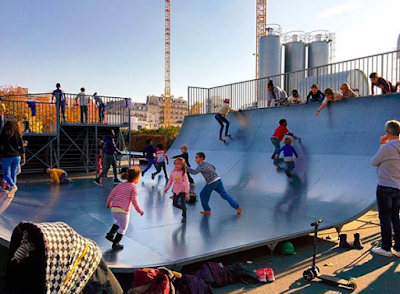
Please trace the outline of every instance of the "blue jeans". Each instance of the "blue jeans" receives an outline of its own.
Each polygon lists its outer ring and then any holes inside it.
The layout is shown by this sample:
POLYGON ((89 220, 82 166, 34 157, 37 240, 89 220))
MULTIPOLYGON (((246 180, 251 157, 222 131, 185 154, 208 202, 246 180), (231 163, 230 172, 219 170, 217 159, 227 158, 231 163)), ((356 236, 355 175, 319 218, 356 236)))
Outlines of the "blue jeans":
POLYGON ((18 167, 21 161, 21 157, 19 156, 17 157, 2 158, 2 165, 3 175, 5 180, 11 188, 15 186, 16 186, 17 180, 17 173, 18 167))
POLYGON ((290 172, 291 171, 293 170, 295 166, 294 161, 286 161, 287 170, 286 168, 286 170, 290 172))
POLYGON ((81 123, 85 122, 84 121, 84 117, 85 117, 85 121, 87 124, 88 120, 88 106, 81 105, 80 108, 80 113, 81 123))
POLYGON ((154 158, 147 158, 148 162, 146 167, 142 172, 143 174, 149 170, 152 165, 154 165, 154 166, 157 170, 157 166, 156 166, 154 158))
POLYGON ((99 106, 98 110, 99 112, 99 122, 102 123, 103 123, 104 119, 104 115, 105 107, 104 103, 100 103, 99 106))
POLYGON ((394 232, 394 244, 393 249, 400 252, 400 221, 399 217, 400 203, 400 190, 393 188, 381 186, 378 185, 377 190, 377 202, 379 214, 381 230, 382 243, 381 248, 387 251, 390 251, 392 246, 392 225, 394 232))
POLYGON ((274 165, 278 165, 279 159, 280 158, 276 159, 275 160, 275 155, 277 154, 280 149, 281 148, 279 139, 276 137, 271 137, 271 141, 275 148, 275 149, 271 157, 274 161, 274 165))
POLYGON ((311 97, 307 103, 317 102, 322 103, 324 99, 324 97, 322 96, 320 96, 316 99, 315 99, 311 97))
POLYGON ((233 208, 238 209, 239 205, 225 190, 223 184, 221 180, 218 180, 218 181, 208 184, 204 187, 200 193, 200 197, 202 206, 205 212, 206 211, 211 211, 211 209, 209 206, 209 201, 212 191, 216 191, 224 200, 228 201, 228 202, 233 208))

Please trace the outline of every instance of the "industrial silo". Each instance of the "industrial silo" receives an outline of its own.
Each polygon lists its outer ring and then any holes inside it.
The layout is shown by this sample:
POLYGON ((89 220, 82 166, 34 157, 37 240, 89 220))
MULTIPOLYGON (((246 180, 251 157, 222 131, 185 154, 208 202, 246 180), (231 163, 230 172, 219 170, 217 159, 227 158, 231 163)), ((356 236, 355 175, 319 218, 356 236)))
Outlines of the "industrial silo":
POLYGON ((281 74, 281 66, 282 58, 281 54, 282 50, 281 41, 281 26, 274 24, 268 24, 266 31, 266 36, 260 38, 259 45, 259 80, 257 84, 258 102, 259 106, 265 107, 266 93, 266 87, 269 79, 273 80, 275 85, 281 86, 281 76, 277 76, 281 74), (266 78, 268 79, 261 79, 266 78))
POLYGON ((290 96, 292 90, 296 89, 298 83, 305 77, 306 59, 306 36, 305 32, 301 31, 293 31, 285 34, 284 38, 285 66, 285 70, 284 72, 288 74, 285 77, 285 88, 290 96))
POLYGON ((313 31, 308 34, 308 43, 309 41, 308 50, 308 68, 311 69, 319 66, 318 70, 313 70, 309 71, 309 76, 314 75, 323 75, 329 73, 329 66, 321 67, 322 66, 327 65, 331 62, 332 50, 332 39, 331 34, 327 31, 313 31))
POLYGON ((395 50, 398 50, 397 55, 397 81, 400 81, 400 34, 399 34, 397 42, 397 49, 395 50))

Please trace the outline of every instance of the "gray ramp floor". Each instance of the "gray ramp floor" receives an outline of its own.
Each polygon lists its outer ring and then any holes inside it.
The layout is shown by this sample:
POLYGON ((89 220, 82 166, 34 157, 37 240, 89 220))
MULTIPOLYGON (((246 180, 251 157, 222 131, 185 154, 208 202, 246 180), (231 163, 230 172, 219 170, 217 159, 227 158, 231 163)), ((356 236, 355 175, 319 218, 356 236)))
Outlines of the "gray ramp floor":
MULTIPOLYGON (((243 207, 243 214, 238 216, 232 208, 214 192, 211 199, 212 216, 204 216, 199 213, 202 209, 200 202, 188 206, 188 222, 182 225, 180 211, 172 206, 172 200, 164 193, 165 181, 161 173, 153 182, 149 171, 140 182, 140 204, 146 215, 140 217, 132 208, 129 228, 122 242, 125 246, 124 250, 117 252, 110 251, 111 244, 103 237, 113 223, 112 215, 105 207, 106 198, 113 186, 110 178, 105 180, 105 186, 97 187, 89 179, 77 179, 74 184, 67 186, 51 186, 42 182, 27 181, 19 184, 20 189, 13 200, 1 197, 0 218, 0 236, 4 243, 9 240, 14 227, 22 220, 37 222, 52 221, 65 221, 79 233, 96 241, 104 252, 104 257, 110 267, 119 272, 129 272, 135 268, 159 265, 180 265, 280 241, 311 233, 310 223, 320 218, 324 220, 321 228, 338 227, 369 210, 375 201, 376 171, 370 165, 370 160, 379 147, 379 138, 383 133, 385 122, 390 119, 399 119, 400 100, 399 94, 384 97, 362 98, 331 104, 316 119, 314 115, 318 105, 299 105, 276 109, 261 109, 230 114, 232 140, 228 139, 227 145, 218 140, 219 126, 213 115, 187 116, 180 133, 168 155, 177 155, 181 144, 189 145, 190 163, 195 167, 194 154, 199 151, 206 152, 206 160, 215 165, 226 189, 243 207), (277 172, 270 159, 273 147, 269 139, 281 118, 288 119, 288 129, 302 138, 301 144, 295 141, 294 146, 301 157, 296 163, 293 177, 289 179, 284 172, 277 172)), ((204 185, 201 175, 195 175, 195 189, 198 194, 204 185)), ((168 166, 169 172, 174 164, 168 166)))

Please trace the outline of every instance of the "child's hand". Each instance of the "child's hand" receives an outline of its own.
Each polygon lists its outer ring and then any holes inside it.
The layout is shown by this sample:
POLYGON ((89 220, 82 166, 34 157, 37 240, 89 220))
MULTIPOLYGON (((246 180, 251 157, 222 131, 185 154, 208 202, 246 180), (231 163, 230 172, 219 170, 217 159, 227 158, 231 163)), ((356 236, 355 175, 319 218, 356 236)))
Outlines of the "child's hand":
POLYGON ((320 112, 321 111, 317 111, 316 110, 315 117, 319 117, 318 116, 320 112))
POLYGON ((188 202, 190 199, 189 193, 186 193, 185 197, 188 202))
POLYGON ((384 135, 380 137, 380 144, 386 144, 388 141, 387 137, 388 136, 384 135))
POLYGON ((277 153, 275 156, 275 159, 278 159, 279 155, 277 153))
POLYGON ((167 193, 168 191, 168 189, 166 189, 165 188, 164 193, 167 193))
POLYGON ((140 211, 140 215, 143 216, 144 215, 144 211, 140 211))

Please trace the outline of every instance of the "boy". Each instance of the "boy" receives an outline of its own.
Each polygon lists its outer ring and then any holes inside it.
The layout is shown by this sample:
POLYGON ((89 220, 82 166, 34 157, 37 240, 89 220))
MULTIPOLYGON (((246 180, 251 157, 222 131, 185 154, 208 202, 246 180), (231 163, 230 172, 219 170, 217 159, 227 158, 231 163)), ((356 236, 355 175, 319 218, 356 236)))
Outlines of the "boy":
POLYGON ((162 168, 167 182, 169 181, 166 169, 166 163, 167 164, 169 164, 169 160, 167 154, 165 150, 163 150, 163 145, 161 144, 159 144, 155 147, 157 147, 156 156, 156 161, 157 171, 154 173, 152 173, 152 179, 154 179, 157 174, 161 172, 161 170, 162 168))
POLYGON ((54 101, 54 97, 58 101, 60 110, 60 117, 62 117, 62 122, 66 123, 66 119, 65 112, 66 100, 65 93, 62 89, 61 91, 61 85, 62 84, 58 83, 56 85, 56 90, 53 91, 52 96, 52 104, 54 101))
POLYGON ((205 154, 202 152, 198 152, 195 157, 195 160, 198 165, 196 169, 187 168, 188 173, 192 174, 196 174, 201 173, 206 181, 206 186, 202 189, 200 193, 200 197, 203 209, 205 209, 199 213, 206 215, 211 215, 211 209, 208 204, 212 191, 215 191, 235 209, 237 210, 237 214, 241 214, 242 210, 241 206, 225 191, 223 184, 221 179, 216 172, 216 168, 209 163, 205 161, 205 154))
POLYGON ((67 177, 67 173, 63 170, 61 169, 51 168, 47 168, 46 171, 46 173, 50 175, 51 180, 51 184, 56 183, 60 185, 61 184, 66 184, 73 183, 73 181, 67 177))
POLYGON ((300 138, 296 137, 292 132, 291 134, 287 128, 287 122, 284 118, 279 121, 279 125, 276 129, 271 138, 271 141, 275 148, 275 150, 270 158, 274 160, 273 163, 278 170, 279 168, 279 164, 278 166, 279 159, 274 156, 278 153, 277 152, 281 149, 280 143, 286 134, 287 135, 291 136, 294 138, 298 141, 300 141, 300 138))
POLYGON ((319 113, 326 107, 327 103, 331 101, 336 102, 343 99, 343 95, 341 93, 337 93, 332 90, 334 89, 328 88, 325 91, 325 97, 321 105, 318 109, 315 114, 316 117, 318 117, 319 113))
POLYGON ((323 93, 318 89, 318 85, 317 84, 313 84, 311 87, 311 91, 309 93, 306 98, 307 98, 306 104, 308 104, 310 102, 317 102, 317 101, 321 103, 324 99, 325 98, 323 93), (310 98, 311 96, 311 100, 310 98))
POLYGON ((294 168, 295 167, 293 159, 293 154, 295 155, 297 159, 301 159, 300 158, 294 148, 291 144, 293 142, 291 138, 287 137, 286 139, 285 137, 284 143, 285 145, 279 150, 275 156, 275 160, 279 158, 279 154, 283 151, 284 156, 284 160, 287 166, 287 168, 285 172, 288 177, 291 177, 291 173, 290 173, 294 168))
POLYGON ((155 147, 152 144, 152 140, 150 139, 148 139, 144 142, 146 142, 146 146, 143 152, 143 154, 146 158, 147 160, 147 164, 146 168, 142 171, 142 178, 144 175, 151 166, 154 165, 157 170, 157 167, 154 160, 154 153, 156 153, 155 147))
MULTIPOLYGON (((188 151, 188 146, 184 144, 180 146, 180 150, 182 154, 171 157, 173 158, 177 158, 181 157, 184 158, 186 163, 187 167, 190 167, 188 151)), ((188 176, 189 181, 191 185, 194 185, 194 181, 190 174, 187 174, 188 176)))
POLYGON ((304 104, 302 95, 299 94, 297 90, 293 90, 292 93, 292 97, 291 95, 288 99, 288 102, 291 104, 304 104))
POLYGON ((230 100, 228 99, 224 99, 222 105, 215 116, 215 118, 221 126, 219 136, 219 140, 225 143, 226 142, 223 138, 222 140, 222 133, 224 128, 224 124, 222 123, 226 123, 225 136, 231 138, 231 136, 232 135, 228 134, 229 130, 229 122, 226 118, 226 115, 230 112, 234 112, 237 110, 233 110, 229 105, 230 100))
POLYGON ((374 72, 370 74, 371 86, 371 95, 374 95, 374 88, 375 86, 381 89, 382 94, 387 94, 396 93, 397 91, 397 89, 400 84, 400 82, 397 82, 394 86, 388 81, 379 76, 376 72, 374 72))
POLYGON ((90 97, 88 96, 86 96, 85 89, 83 86, 80 90, 81 92, 76 96, 75 101, 76 105, 80 105, 80 114, 81 124, 89 122, 88 121, 88 103, 90 99, 90 97))

